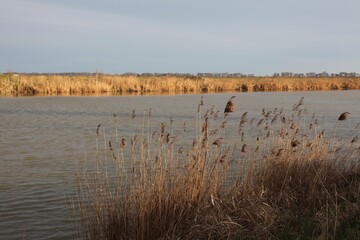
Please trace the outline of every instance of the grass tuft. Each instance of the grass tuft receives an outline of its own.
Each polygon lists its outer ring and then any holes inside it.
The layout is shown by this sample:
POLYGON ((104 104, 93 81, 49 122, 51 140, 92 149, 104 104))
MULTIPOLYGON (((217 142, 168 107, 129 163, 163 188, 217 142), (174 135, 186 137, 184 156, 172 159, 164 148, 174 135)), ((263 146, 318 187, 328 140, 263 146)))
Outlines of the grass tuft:
MULTIPOLYGON (((118 138, 117 127, 115 140, 106 140, 107 152, 112 158, 100 155, 98 148, 93 161, 88 161, 79 167, 77 176, 78 198, 73 200, 75 213, 79 215, 79 227, 78 237, 84 239, 346 239, 358 239, 360 235, 360 170, 358 149, 359 143, 350 139, 332 137, 328 139, 315 116, 309 117, 304 115, 303 99, 293 106, 293 110, 286 114, 283 110, 263 111, 257 120, 249 120, 246 112, 240 117, 237 131, 227 128, 228 112, 221 118, 214 107, 204 113, 204 104, 201 98, 196 121, 197 130, 191 142, 181 142, 181 135, 174 135, 173 122, 159 124, 159 128, 154 131, 150 125, 152 118, 151 110, 142 117, 131 118, 143 122, 143 129, 140 135, 118 138), (334 146, 341 146, 346 150, 335 151, 334 146), (226 132, 231 132, 238 135, 232 137, 226 132)), ((101 135, 102 129, 100 124, 96 130, 97 138, 101 135)))

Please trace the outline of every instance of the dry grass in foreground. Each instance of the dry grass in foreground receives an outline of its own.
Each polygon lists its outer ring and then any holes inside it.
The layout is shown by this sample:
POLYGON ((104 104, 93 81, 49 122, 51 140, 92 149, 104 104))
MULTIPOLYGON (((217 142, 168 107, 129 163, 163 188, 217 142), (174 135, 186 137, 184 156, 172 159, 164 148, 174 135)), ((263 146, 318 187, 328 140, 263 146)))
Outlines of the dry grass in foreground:
MULTIPOLYGON (((151 111, 143 119, 143 131, 140 136, 134 135, 129 139, 118 139, 117 129, 115 142, 106 140, 108 158, 97 155, 94 160, 79 166, 78 177, 78 199, 74 200, 75 213, 80 214, 78 237, 84 239, 360 239, 360 161, 359 154, 360 146, 356 135, 350 139, 338 139, 334 136, 328 138, 324 131, 319 131, 318 121, 314 115, 305 121, 302 117, 302 99, 289 114, 277 109, 262 114, 258 120, 249 120, 246 112, 241 117, 235 138, 227 139, 225 135, 226 124, 229 116, 219 117, 219 112, 212 109, 203 114, 203 105, 199 104, 198 121, 198 131, 191 144, 178 146, 179 139, 169 131, 169 124, 162 123, 157 131, 152 131, 147 125, 151 118, 151 111)), ((101 125, 97 130, 97 141, 101 139, 101 125)), ((354 133, 358 134, 358 128, 354 133)))
POLYGON ((109 75, 105 74, 87 75, 74 75, 70 76, 60 75, 22 75, 0 74, 0 94, 20 94, 24 95, 47 94, 51 95, 68 94, 83 94, 116 93, 121 94, 136 93, 140 94, 151 93, 185 93, 194 92, 199 93, 203 92, 248 91, 294 91, 317 90, 356 90, 360 89, 360 78, 342 77, 314 78, 261 77, 223 78, 184 77, 166 76, 161 77, 127 76, 109 75))

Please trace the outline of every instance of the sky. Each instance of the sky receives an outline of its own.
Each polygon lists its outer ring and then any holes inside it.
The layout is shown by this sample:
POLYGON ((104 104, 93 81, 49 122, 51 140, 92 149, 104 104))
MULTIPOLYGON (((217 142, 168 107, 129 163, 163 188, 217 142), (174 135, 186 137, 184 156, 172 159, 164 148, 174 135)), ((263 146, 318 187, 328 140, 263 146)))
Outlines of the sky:
POLYGON ((130 72, 175 73, 222 72, 263 75, 271 75, 276 72, 285 72, 301 73, 326 71, 330 73, 347 72, 360 72, 360 0, 247 0, 66 0, 0 0, 0 72, 94 72, 99 71, 112 74, 130 72))

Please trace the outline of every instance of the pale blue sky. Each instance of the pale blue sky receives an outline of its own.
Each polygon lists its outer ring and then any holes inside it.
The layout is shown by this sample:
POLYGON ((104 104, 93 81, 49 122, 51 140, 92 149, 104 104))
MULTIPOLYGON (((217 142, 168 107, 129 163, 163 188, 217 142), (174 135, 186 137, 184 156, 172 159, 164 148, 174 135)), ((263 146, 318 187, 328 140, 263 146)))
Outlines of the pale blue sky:
POLYGON ((360 72, 360 0, 253 0, 249 1, 233 0, 124 0, 0 0, 0 73, 9 70, 20 72, 93 72, 100 70, 107 73, 141 72, 240 72, 246 74, 269 75, 275 72, 289 71, 294 72, 360 72))

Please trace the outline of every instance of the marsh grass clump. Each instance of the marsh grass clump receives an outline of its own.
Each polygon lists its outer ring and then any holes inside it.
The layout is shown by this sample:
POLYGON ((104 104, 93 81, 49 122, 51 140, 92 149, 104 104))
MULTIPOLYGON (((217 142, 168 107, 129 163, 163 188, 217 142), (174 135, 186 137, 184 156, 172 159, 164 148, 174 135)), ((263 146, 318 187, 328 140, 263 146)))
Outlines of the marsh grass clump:
POLYGON ((100 124, 96 129, 96 153, 94 158, 79 165, 77 177, 78 197, 73 200, 75 213, 79 215, 79 228, 78 237, 84 239, 315 239, 358 239, 360 235, 360 187, 359 142, 348 139, 327 136, 315 115, 307 116, 302 98, 287 114, 282 109, 264 110, 259 117, 253 117, 245 111, 239 119, 233 119, 229 112, 221 116, 214 106, 206 112, 201 98, 196 119, 196 130, 190 142, 182 142, 181 138, 189 131, 174 131, 174 121, 159 123, 155 130, 151 124, 152 118, 151 110, 145 111, 142 117, 132 115, 131 121, 139 121, 142 126, 141 132, 122 136, 120 121, 115 120, 115 139, 106 139, 104 131, 100 124), (237 129, 227 129, 232 121, 236 121, 237 129), (105 143, 102 150, 100 146, 103 133, 105 143))

